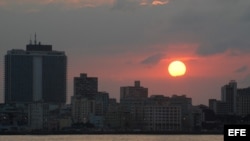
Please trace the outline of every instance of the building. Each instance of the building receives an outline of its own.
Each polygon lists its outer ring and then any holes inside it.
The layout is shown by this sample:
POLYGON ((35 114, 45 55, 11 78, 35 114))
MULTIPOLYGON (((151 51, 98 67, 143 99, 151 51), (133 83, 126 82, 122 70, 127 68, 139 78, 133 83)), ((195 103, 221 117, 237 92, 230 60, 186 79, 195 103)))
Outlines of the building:
POLYGON ((140 81, 135 81, 134 84, 134 86, 125 86, 120 88, 120 100, 127 99, 131 99, 129 98, 136 99, 144 99, 148 97, 148 88, 145 88, 140 86, 140 81))
POLYGON ((230 107, 229 103, 222 101, 214 99, 209 99, 209 108, 214 111, 215 114, 220 115, 226 115, 230 113, 230 107))
POLYGON ((214 110, 212 111, 216 112, 217 105, 215 104, 217 104, 217 100, 215 99, 209 99, 208 102, 209 105, 209 109, 214 110))
POLYGON ((191 125, 193 129, 191 130, 196 131, 200 131, 202 127, 203 116, 202 111, 199 106, 192 106, 192 111, 191 109, 192 117, 192 122, 191 120, 192 125, 191 125))
MULTIPOLYGON (((124 112, 129 113, 125 115, 128 115, 132 117, 131 119, 132 125, 130 128, 135 129, 139 129, 143 128, 144 120, 143 122, 144 110, 143 112, 144 104, 146 101, 148 97, 148 88, 143 88, 145 87, 140 86, 140 81, 135 81, 134 86, 125 86, 120 88, 120 103, 123 110, 124 108, 124 112)), ((125 117, 123 118, 128 119, 128 117, 125 117)))
POLYGON ((250 114, 250 87, 246 88, 237 89, 237 114, 241 116, 246 116, 250 114))
POLYGON ((31 130, 43 130, 48 128, 49 108, 49 104, 41 102, 36 102, 29 104, 28 113, 29 125, 31 130))
POLYGON ((170 103, 170 101, 169 103, 170 98, 160 94, 158 95, 151 95, 148 99, 146 103, 147 104, 152 104, 150 105, 155 104, 161 104, 161 105, 165 104, 166 105, 170 103))
POLYGON ((108 128, 113 129, 120 129, 121 127, 120 122, 121 124, 120 119, 120 113, 119 109, 120 107, 119 103, 116 102, 116 99, 112 98, 113 99, 109 99, 109 103, 107 111, 105 114, 105 124, 108 128))
POLYGON ((148 131, 181 131, 182 128, 181 123, 182 123, 181 118, 182 120, 181 112, 181 108, 177 106, 173 106, 163 105, 154 104, 152 105, 148 105, 144 107, 145 111, 144 121, 146 126, 145 125, 145 130, 148 131))
POLYGON ((66 103, 66 82, 67 62, 67 58, 64 52, 60 51, 56 51, 52 50, 52 45, 42 45, 39 41, 38 45, 35 38, 35 42, 33 45, 31 42, 26 46, 26 50, 16 49, 9 50, 5 56, 5 103, 29 103, 37 101, 41 101, 48 103, 66 103))
POLYGON ((90 99, 82 96, 73 96, 71 100, 72 106, 72 115, 73 123, 85 123, 89 122, 89 119, 91 115, 95 115, 95 101, 94 99, 90 99))
POLYGON ((172 95, 174 96, 170 97, 169 102, 171 106, 179 106, 181 108, 182 124, 181 123, 182 127, 182 130, 189 131, 193 129, 193 124, 194 126, 193 119, 193 115, 191 111, 192 111, 192 98, 190 98, 185 95, 172 95))
POLYGON ((74 77, 74 95, 72 98, 72 114, 74 121, 72 122, 76 123, 80 122, 84 123, 89 122, 93 124, 97 127, 99 127, 103 126, 103 118, 108 109, 109 98, 109 94, 106 92, 98 92, 98 78, 96 77, 88 77, 86 73, 82 73, 81 72, 80 77, 74 77))
POLYGON ((237 111, 236 105, 237 89, 237 82, 235 80, 231 80, 229 83, 221 87, 221 99, 224 103, 225 102, 229 104, 229 112, 232 114, 236 114, 236 109, 237 111))
POLYGON ((96 93, 94 97, 95 103, 95 114, 98 116, 105 116, 103 115, 107 112, 109 103, 109 93, 105 92, 100 92, 96 93))
POLYGON ((74 77, 74 95, 79 95, 83 96, 92 95, 96 94, 98 91, 98 78, 96 77, 88 77, 87 74, 83 73, 82 74, 81 72, 80 77, 74 77))
POLYGON ((28 105, 26 104, 0 104, 0 131, 20 131, 27 130, 28 128, 28 111, 27 109, 28 105))

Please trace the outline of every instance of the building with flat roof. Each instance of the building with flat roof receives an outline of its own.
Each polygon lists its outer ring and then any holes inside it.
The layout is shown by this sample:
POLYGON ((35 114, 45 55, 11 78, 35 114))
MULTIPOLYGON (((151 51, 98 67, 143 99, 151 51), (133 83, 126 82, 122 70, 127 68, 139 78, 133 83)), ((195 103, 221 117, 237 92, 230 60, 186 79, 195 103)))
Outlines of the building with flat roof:
POLYGON ((237 114, 241 116, 246 116, 250 114, 250 87, 246 88, 241 88, 237 90, 237 114))
POLYGON ((230 107, 229 103, 222 101, 214 99, 209 99, 209 108, 214 111, 215 114, 222 115, 226 115, 230 113, 230 107))
POLYGON ((126 86, 120 87, 120 103, 124 110, 129 113, 129 117, 126 117, 126 119, 131 119, 132 126, 129 128, 135 129, 139 129, 143 128, 143 124, 144 105, 148 97, 148 88, 143 87, 140 85, 140 81, 135 81, 134 84, 134 86, 126 86))
POLYGON ((229 83, 221 87, 221 99, 224 103, 225 102, 229 104, 229 111, 231 114, 235 114, 237 109, 236 106, 237 89, 237 82, 235 80, 231 80, 229 83))
POLYGON ((80 77, 74 77, 74 95, 79 95, 83 96, 92 95, 96 94, 98 91, 98 78, 96 77, 88 77, 86 73, 82 73, 81 72, 80 77))
POLYGON ((148 88, 145 88, 140 85, 140 81, 135 81, 134 84, 134 86, 126 86, 120 87, 120 100, 122 101, 124 99, 144 99, 148 97, 148 88))
POLYGON ((48 103, 62 103, 62 104, 66 102, 66 88, 67 58, 64 51, 52 51, 52 45, 43 45, 39 42, 37 45, 36 40, 33 45, 31 41, 26 47, 26 50, 19 49, 15 49, 9 50, 5 56, 5 103, 29 103, 37 101, 42 101, 48 103))
POLYGON ((154 105, 146 105, 144 108, 145 113, 144 116, 145 130, 150 131, 178 131, 182 130, 182 123, 181 108, 178 106, 161 105, 157 104, 152 104, 154 105))

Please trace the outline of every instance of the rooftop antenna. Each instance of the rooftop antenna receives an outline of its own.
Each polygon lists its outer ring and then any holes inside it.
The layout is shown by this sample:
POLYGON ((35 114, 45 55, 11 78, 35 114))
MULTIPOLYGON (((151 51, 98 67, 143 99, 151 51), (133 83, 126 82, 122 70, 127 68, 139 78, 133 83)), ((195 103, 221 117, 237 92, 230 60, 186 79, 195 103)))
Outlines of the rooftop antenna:
POLYGON ((35 46, 37 42, 36 41, 36 31, 35 33, 35 42, 34 40, 35 46))

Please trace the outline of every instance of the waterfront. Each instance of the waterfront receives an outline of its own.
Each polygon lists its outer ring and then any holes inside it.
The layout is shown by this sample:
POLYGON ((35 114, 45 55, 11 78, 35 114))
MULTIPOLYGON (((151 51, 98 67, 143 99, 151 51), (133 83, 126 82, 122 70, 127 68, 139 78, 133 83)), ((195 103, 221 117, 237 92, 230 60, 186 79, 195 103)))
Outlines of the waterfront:
POLYGON ((2 135, 4 136, 0 136, 0 141, 223 141, 223 135, 2 135))

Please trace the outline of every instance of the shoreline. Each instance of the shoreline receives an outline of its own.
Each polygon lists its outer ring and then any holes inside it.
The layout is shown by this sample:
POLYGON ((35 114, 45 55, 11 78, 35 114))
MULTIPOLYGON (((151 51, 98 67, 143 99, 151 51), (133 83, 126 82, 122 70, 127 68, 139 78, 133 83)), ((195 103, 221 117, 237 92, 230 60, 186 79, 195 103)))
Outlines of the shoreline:
POLYGON ((121 132, 116 131, 112 132, 106 131, 107 132, 101 131, 74 131, 70 132, 66 131, 67 132, 59 131, 35 131, 33 132, 0 132, 0 135, 223 135, 223 132, 187 132, 151 132, 142 132, 144 131, 136 132, 125 132, 127 131, 121 132))

